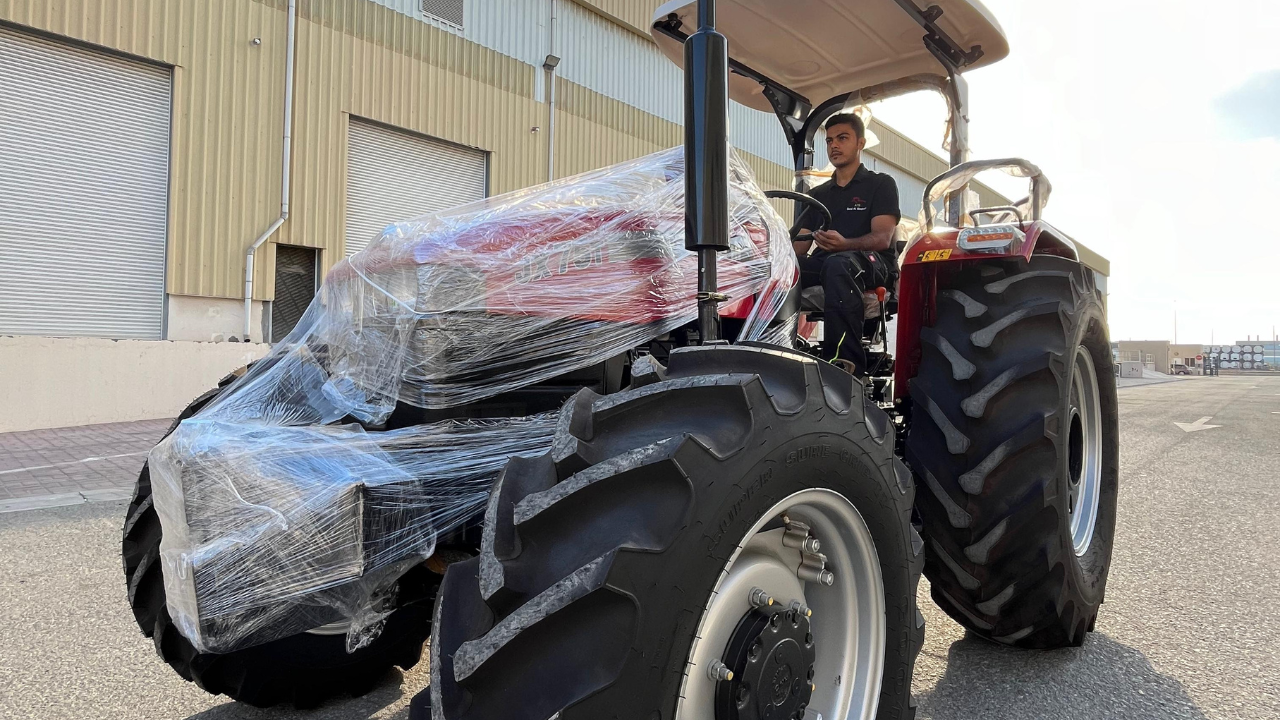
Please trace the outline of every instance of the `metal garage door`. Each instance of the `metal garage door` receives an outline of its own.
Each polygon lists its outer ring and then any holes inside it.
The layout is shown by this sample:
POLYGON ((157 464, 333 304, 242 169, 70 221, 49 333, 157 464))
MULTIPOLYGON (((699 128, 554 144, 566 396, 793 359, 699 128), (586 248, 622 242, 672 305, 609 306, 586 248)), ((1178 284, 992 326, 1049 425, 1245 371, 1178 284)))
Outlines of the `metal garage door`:
POLYGON ((165 69, 0 28, 0 334, 159 339, 163 328, 171 73, 165 69))
POLYGON ((346 220, 346 253, 350 255, 362 249, 390 223, 449 208, 485 197, 487 156, 484 152, 353 118, 349 122, 348 169, 346 220))

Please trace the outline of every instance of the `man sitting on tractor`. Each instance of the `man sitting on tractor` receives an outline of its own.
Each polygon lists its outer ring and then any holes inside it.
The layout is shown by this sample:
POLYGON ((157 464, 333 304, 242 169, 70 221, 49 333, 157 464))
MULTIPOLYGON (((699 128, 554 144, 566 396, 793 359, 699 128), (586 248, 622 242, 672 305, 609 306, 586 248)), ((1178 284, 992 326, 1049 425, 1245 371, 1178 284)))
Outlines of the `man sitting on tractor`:
POLYGON ((860 155, 866 143, 866 130, 862 119, 851 113, 833 115, 826 123, 826 146, 829 159, 836 170, 832 178, 808 193, 829 209, 832 219, 828 229, 810 233, 809 228, 819 226, 817 211, 810 207, 801 216, 794 245, 798 256, 803 288, 821 285, 824 291, 825 348, 829 360, 840 359, 851 362, 860 376, 867 372, 867 362, 862 342, 865 313, 863 295, 880 287, 890 287, 897 270, 892 244, 895 229, 901 218, 897 185, 891 176, 871 171, 861 164, 860 155), (814 242, 818 248, 809 253, 814 242))

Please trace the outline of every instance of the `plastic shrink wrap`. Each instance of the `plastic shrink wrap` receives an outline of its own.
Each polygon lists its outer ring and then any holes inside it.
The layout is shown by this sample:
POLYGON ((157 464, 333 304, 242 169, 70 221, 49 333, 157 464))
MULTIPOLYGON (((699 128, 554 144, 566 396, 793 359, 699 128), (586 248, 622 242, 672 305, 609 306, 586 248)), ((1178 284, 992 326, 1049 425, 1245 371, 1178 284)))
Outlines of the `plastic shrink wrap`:
MULTIPOLYGON (((549 447, 555 417, 459 420, 388 430, 385 423, 399 402, 430 409, 454 408, 596 364, 647 343, 696 319, 696 256, 684 249, 684 153, 679 147, 615 166, 389 226, 367 249, 337 264, 294 331, 197 416, 184 422, 149 454, 151 482, 164 533, 161 550, 169 613, 184 635, 201 651, 226 652, 315 628, 346 633, 352 651, 377 636, 379 621, 394 604, 398 577, 433 553, 437 538, 478 517, 492 482, 510 455, 537 455, 549 447)), ((719 288, 745 312, 741 339, 784 337, 794 323, 770 326, 797 274, 786 222, 770 207, 743 161, 731 154, 731 249, 719 255, 719 288)))

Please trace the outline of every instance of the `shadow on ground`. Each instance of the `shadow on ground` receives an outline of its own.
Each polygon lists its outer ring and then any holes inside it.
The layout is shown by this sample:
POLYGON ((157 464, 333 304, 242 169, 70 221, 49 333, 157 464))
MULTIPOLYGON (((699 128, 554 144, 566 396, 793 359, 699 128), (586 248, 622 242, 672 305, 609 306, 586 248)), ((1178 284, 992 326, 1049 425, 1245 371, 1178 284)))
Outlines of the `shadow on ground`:
POLYGON ((947 652, 946 671, 933 688, 917 695, 920 720, 1000 720, 1104 718, 1141 718, 1145 720, 1205 720, 1206 716, 1199 710, 1178 681, 1155 670, 1143 654, 1100 633, 1090 633, 1084 647, 1052 651, 1028 651, 996 645, 970 634, 952 644, 947 652))
MULTIPOLYGON (((920 720, 1076 720, 1080 719, 1207 720, 1175 679, 1157 672, 1142 653, 1099 633, 1091 633, 1084 647, 1053 651, 1026 651, 993 644, 971 635, 952 643, 946 654, 946 671, 933 687, 917 695, 920 720)), ((418 689, 406 686, 401 673, 393 671, 375 690, 360 698, 336 699, 312 710, 277 709, 261 710, 229 701, 191 716, 186 720, 408 720, 408 701, 418 689)))
POLYGON ((379 685, 366 695, 358 698, 344 697, 331 700, 316 708, 301 710, 285 707, 266 709, 255 708, 228 700, 219 706, 188 716, 188 720, 407 720, 409 715, 408 702, 418 690, 405 686, 402 673, 393 669, 379 685))

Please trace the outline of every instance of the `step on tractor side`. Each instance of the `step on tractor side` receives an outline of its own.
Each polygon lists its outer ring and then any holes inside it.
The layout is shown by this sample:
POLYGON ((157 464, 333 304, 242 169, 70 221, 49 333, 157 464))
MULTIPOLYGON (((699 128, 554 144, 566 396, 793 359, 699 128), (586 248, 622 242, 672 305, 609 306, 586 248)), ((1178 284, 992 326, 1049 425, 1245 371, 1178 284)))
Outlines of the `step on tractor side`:
POLYGON ((1103 601, 1116 518, 1118 451, 1115 381, 1100 283, 1082 247, 1041 217, 1051 189, 1041 170, 1024 160, 969 161, 966 71, 1006 57, 1008 40, 978 0, 845 0, 835 3, 674 0, 657 8, 651 33, 661 50, 684 68, 686 127, 684 151, 557 183, 557 208, 516 193, 434 224, 396 227, 327 277, 326 288, 360 288, 360 294, 323 293, 296 332, 267 357, 193 401, 143 467, 124 528, 122 563, 137 624, 181 677, 250 704, 312 706, 335 694, 367 692, 391 667, 412 668, 429 642, 431 684, 411 704, 414 720, 914 718, 910 681, 926 628, 915 597, 922 572, 939 607, 971 632, 1007 646, 1053 648, 1083 644, 1103 601), (951 168, 926 187, 922 224, 900 251, 898 284, 868 294, 868 375, 824 361, 811 304, 798 289, 789 235, 764 195, 829 212, 805 192, 819 127, 844 109, 917 90, 938 90, 948 102, 951 168), (728 99, 777 114, 796 161, 796 191, 761 194, 727 147, 728 99), (967 184, 988 169, 1029 179, 1030 196, 1010 207, 968 208, 967 184), (653 204, 633 213, 571 194, 603 183, 610 199, 676 192, 679 213, 653 204), (281 578, 276 565, 231 581, 266 556, 328 575, 281 578), (322 524, 297 521, 319 505, 342 507, 322 524), (595 232, 603 249, 573 243, 595 232), (227 532, 227 515, 249 517, 227 532))

